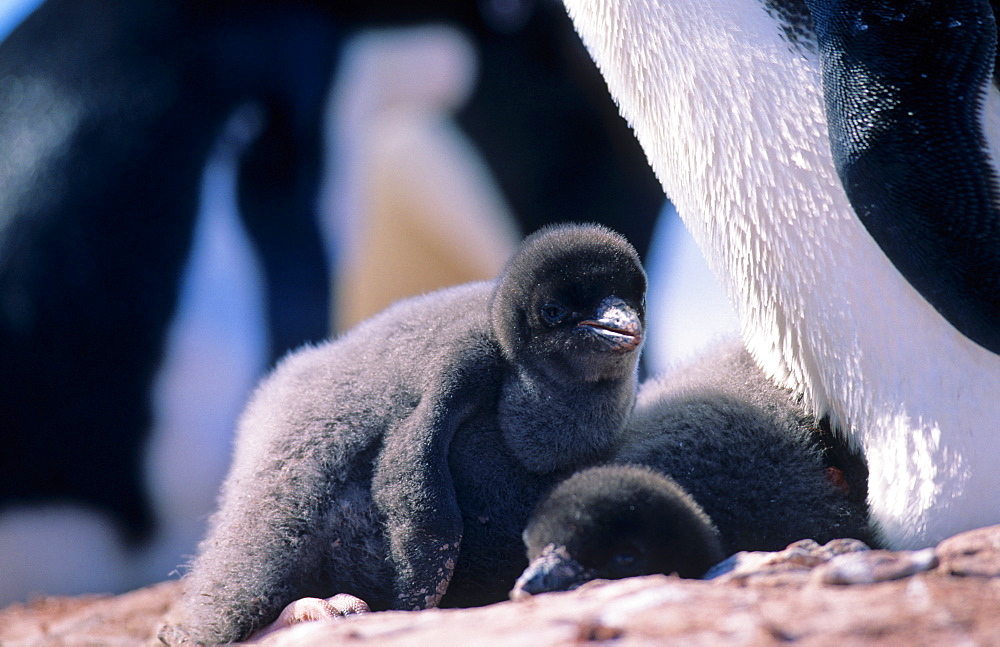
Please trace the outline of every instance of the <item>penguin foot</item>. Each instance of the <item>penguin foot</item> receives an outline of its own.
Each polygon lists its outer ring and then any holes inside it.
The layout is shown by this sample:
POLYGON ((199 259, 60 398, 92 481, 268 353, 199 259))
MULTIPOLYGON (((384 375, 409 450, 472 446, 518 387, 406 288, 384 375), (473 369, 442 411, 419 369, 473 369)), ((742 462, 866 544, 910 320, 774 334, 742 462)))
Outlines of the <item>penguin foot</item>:
POLYGON ((821 582, 827 584, 866 584, 894 580, 931 570, 938 566, 939 560, 933 547, 920 550, 896 552, 881 550, 840 554, 831 559, 815 572, 815 577, 821 582))
POLYGON ((361 599, 349 594, 339 594, 326 599, 312 598, 301 598, 287 605, 275 621, 253 633, 247 641, 252 642, 258 641, 277 631, 300 623, 319 620, 332 620, 347 616, 370 612, 369 606, 361 599))
POLYGON ((743 551, 737 553, 709 569, 703 579, 716 579, 720 581, 743 581, 771 576, 780 576, 784 574, 807 573, 839 556, 873 552, 865 543, 856 539, 845 538, 832 540, 822 545, 810 539, 802 540, 793 543, 783 550, 775 552, 743 551))
POLYGON ((714 566, 706 575, 704 579, 716 579, 720 581, 744 581, 786 575, 803 574, 822 584, 868 584, 899 579, 938 568, 940 560, 934 548, 909 551, 872 550, 861 541, 854 539, 835 539, 822 546, 811 540, 796 541, 781 552, 740 552, 714 566))

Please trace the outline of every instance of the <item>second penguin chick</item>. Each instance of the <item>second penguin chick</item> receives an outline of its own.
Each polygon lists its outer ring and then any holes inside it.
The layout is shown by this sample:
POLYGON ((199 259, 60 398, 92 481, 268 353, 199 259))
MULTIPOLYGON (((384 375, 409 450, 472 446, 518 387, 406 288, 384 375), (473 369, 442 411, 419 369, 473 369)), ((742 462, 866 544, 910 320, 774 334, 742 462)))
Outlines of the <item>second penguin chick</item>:
POLYGON ((851 478, 855 493, 846 492, 844 473, 863 472, 863 461, 820 431, 820 425, 790 393, 771 384, 738 342, 726 343, 690 365, 642 384, 632 417, 609 466, 587 469, 560 484, 536 509, 523 536, 532 563, 519 580, 511 596, 571 588, 589 579, 661 573, 700 577, 718 559, 739 551, 776 551, 807 537, 821 543, 847 536, 873 543, 864 496, 864 478, 851 478))
POLYGON ((644 465, 670 476, 703 508, 718 529, 725 552, 782 550, 792 542, 809 538, 822 544, 832 539, 850 537, 873 543, 865 500, 867 471, 862 458, 834 434, 823 431, 823 424, 803 408, 800 399, 787 390, 778 387, 759 369, 741 343, 735 340, 723 343, 689 365, 642 383, 634 412, 614 456, 613 462, 644 465))
POLYGON ((699 577, 725 557, 714 525, 696 502, 669 477, 644 467, 625 465, 609 465, 584 469, 563 482, 538 505, 523 535, 530 565, 518 580, 510 596, 516 599, 528 594, 568 589, 591 579, 614 579, 656 573, 675 574, 688 578, 699 577))

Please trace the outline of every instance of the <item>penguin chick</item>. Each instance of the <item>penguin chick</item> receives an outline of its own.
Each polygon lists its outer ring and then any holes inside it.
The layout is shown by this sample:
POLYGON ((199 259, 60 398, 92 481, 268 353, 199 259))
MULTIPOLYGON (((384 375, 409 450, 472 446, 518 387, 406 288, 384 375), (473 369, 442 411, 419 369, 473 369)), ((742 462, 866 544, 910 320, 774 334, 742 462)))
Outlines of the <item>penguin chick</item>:
POLYGON ((479 605, 503 599, 526 564, 520 535, 537 500, 565 476, 607 457, 635 402, 637 363, 643 338, 645 278, 637 253, 624 238, 600 226, 572 225, 545 228, 525 240, 496 281, 469 284, 402 301, 336 340, 291 354, 258 387, 239 424, 234 460, 209 531, 186 579, 177 625, 165 627, 161 639, 216 643, 240 640, 272 620, 292 600, 344 593, 362 598, 374 610, 479 605))
POLYGON ((610 465, 585 469, 563 482, 537 506, 523 535, 530 564, 518 580, 510 596, 515 599, 540 592, 565 590, 592 579, 616 579, 653 573, 674 574, 688 578, 699 577, 725 557, 714 525, 697 503, 669 477, 644 467, 624 465, 610 465))
POLYGON ((822 423, 806 412, 799 397, 774 385, 759 368, 739 341, 723 343, 689 365, 642 383, 633 415, 614 454, 614 462, 643 465, 671 476, 703 509, 716 525, 726 555, 739 551, 778 551, 795 541, 808 538, 823 544, 834 538, 851 537, 872 543, 866 502, 866 470, 863 460, 839 439, 821 431, 822 423))
POLYGON ((823 544, 834 538, 851 537, 874 543, 867 527, 863 462, 835 440, 821 436, 818 422, 804 411, 797 398, 766 379, 739 342, 726 343, 687 366, 642 384, 635 409, 609 466, 588 468, 560 484, 534 511, 523 537, 531 563, 510 593, 513 598, 546 591, 566 590, 591 579, 675 572, 683 577, 699 577, 725 556, 740 551, 774 551, 807 537, 823 544))

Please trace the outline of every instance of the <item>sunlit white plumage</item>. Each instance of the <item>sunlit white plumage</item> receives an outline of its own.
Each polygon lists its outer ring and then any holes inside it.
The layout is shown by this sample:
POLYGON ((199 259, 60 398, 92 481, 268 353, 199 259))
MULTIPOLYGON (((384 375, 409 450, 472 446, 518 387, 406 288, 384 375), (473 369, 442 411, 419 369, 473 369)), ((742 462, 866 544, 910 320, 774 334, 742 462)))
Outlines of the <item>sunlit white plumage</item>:
MULTIPOLYGON (((746 344, 760 366, 782 384, 802 392, 818 414, 826 414, 863 448, 870 468, 869 496, 873 517, 893 547, 923 547, 959 531, 1000 521, 1000 443, 993 439, 1000 413, 1000 358, 963 337, 903 278, 856 218, 838 178, 830 152, 818 55, 790 44, 762 1, 750 0, 564 0, 571 17, 648 156, 651 165, 737 307, 746 344)), ((986 129, 998 122, 996 95, 987 99, 986 129)))

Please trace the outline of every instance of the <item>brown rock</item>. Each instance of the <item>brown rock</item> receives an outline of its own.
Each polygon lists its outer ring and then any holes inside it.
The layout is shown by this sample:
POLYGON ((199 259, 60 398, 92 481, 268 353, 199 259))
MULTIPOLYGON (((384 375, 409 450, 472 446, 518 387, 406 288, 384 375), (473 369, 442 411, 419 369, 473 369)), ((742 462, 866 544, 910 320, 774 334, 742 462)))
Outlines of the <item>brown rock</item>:
POLYGON ((275 634, 262 644, 271 647, 338 645, 376 645, 385 646, 461 644, 492 645, 563 645, 613 639, 615 645, 676 644, 705 645, 773 645, 793 640, 800 645, 923 645, 995 644, 1000 638, 1000 618, 993 617, 1000 599, 1000 580, 977 581, 922 574, 910 578, 872 585, 826 586, 813 584, 776 586, 683 580, 662 575, 612 582, 595 582, 569 593, 544 594, 524 601, 502 603, 479 609, 384 613, 349 618, 344 621, 303 625, 275 634))
MULTIPOLYGON (((615 645, 683 644, 688 645, 770 645, 794 641, 798 645, 949 645, 1000 644, 1000 526, 965 533, 941 543, 935 551, 899 552, 857 550, 854 544, 818 545, 800 542, 777 554, 751 554, 759 563, 756 573, 745 558, 738 574, 704 582, 657 575, 613 582, 593 582, 571 592, 547 594, 476 609, 370 613, 331 622, 310 622, 270 635, 261 644, 269 647, 323 645, 397 646, 458 644, 495 645, 568 645, 610 641, 615 645), (885 568, 894 577, 916 564, 928 569, 939 559, 940 566, 907 577, 868 584, 833 585, 818 574, 844 558, 867 560, 865 568, 885 568)), ((44 598, 0 610, 0 645, 132 645, 155 642, 156 630, 178 594, 177 582, 168 582, 120 596, 86 596, 75 598, 44 598)))
POLYGON ((940 569, 949 574, 965 576, 1000 577, 1000 526, 990 526, 957 535, 940 543, 936 550, 940 563, 940 569))
POLYGON ((179 581, 169 581, 118 596, 102 595, 91 595, 75 597, 44 597, 35 599, 25 604, 14 604, 0 611, 0 646, 27 645, 34 646, 136 645, 153 637, 162 619, 179 594, 179 581))

